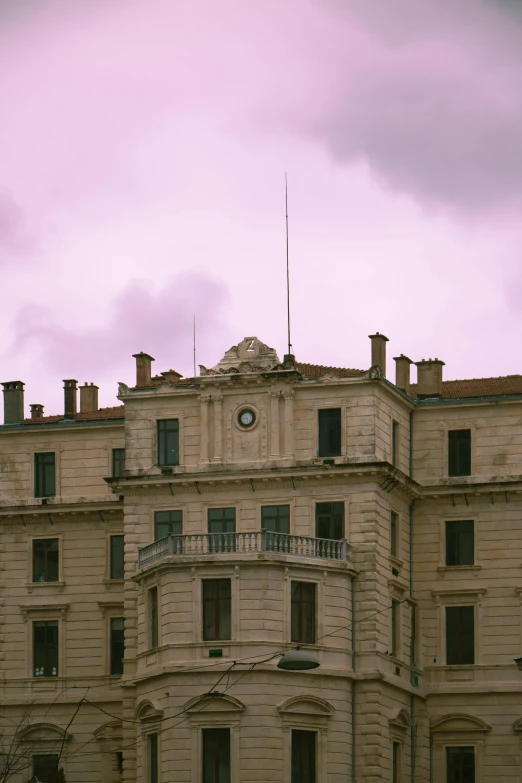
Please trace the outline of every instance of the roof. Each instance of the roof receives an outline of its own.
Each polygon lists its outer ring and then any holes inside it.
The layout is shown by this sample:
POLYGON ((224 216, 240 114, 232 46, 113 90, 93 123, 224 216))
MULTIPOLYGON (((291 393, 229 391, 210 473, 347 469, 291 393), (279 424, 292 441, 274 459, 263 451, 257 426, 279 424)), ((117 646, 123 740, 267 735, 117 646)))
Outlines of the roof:
POLYGON ((362 370, 346 368, 342 368, 313 364, 296 362, 296 367, 299 372, 308 379, 314 379, 319 378, 327 374, 333 374, 342 377, 360 377, 366 374, 367 370, 362 370))
MULTIPOLYGON (((442 385, 442 399, 462 399, 478 397, 504 396, 515 395, 522 395, 522 375, 509 375, 511 376, 444 381, 442 385)), ((410 388, 410 396, 415 400, 417 396, 417 384, 412 384, 410 388)))
MULTIPOLYGON (((124 405, 102 408, 95 411, 76 414, 74 421, 96 421, 116 419, 123 419, 125 415, 124 405)), ((65 419, 62 413, 62 415, 46 416, 34 419, 30 418, 24 420, 24 425, 32 425, 56 423, 65 419)))

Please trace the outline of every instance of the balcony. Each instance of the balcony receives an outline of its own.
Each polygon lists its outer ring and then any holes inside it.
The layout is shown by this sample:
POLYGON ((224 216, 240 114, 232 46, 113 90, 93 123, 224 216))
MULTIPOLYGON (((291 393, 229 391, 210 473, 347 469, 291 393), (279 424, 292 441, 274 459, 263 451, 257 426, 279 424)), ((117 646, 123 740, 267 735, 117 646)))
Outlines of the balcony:
POLYGON ((240 555, 262 553, 271 553, 333 561, 351 561, 351 548, 346 540, 334 540, 261 531, 248 532, 204 534, 170 535, 140 549, 138 553, 138 568, 144 568, 169 556, 189 556, 196 557, 210 555, 240 555))

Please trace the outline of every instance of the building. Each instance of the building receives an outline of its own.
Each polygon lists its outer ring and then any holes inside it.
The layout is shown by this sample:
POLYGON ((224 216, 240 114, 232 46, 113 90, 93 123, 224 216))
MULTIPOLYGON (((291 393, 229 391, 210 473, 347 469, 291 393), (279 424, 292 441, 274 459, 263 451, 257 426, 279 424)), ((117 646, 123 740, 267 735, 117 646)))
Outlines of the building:
POLYGON ((230 349, 216 366, 186 380, 172 370, 152 377, 152 357, 137 353, 135 386, 119 385, 120 407, 99 410, 95 385, 82 385, 78 412, 76 380, 64 381, 64 415, 44 417, 42 405, 31 405, 31 419, 24 419, 23 382, 4 383, 4 425, 0 427, 1 752, 15 770, 3 780, 24 783, 33 775, 52 783, 60 766, 68 783, 254 783, 376 783, 380 781, 436 783, 514 783, 522 778, 522 676, 513 660, 522 653, 522 376, 444 382, 439 359, 417 362, 417 384, 410 384, 410 358, 397 356, 395 384, 386 379, 386 336, 372 335, 369 371, 302 364, 250 337, 230 349), (318 669, 286 672, 276 665, 284 651, 298 647, 317 656, 318 669))

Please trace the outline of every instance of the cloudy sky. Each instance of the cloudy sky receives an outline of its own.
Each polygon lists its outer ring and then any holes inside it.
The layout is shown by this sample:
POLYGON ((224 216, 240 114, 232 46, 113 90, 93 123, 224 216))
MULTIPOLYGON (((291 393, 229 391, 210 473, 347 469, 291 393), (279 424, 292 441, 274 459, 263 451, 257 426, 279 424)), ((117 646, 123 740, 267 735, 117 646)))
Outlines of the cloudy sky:
POLYGON ((300 361, 365 368, 370 365, 368 334, 378 330, 390 338, 389 355, 444 358, 446 379, 521 373, 522 225, 522 5, 515 0, 97 0, 1 0, 0 7, 0 281, 2 309, 1 379, 26 382, 26 403, 45 403, 47 414, 61 411, 63 377, 98 383, 101 405, 115 404, 116 381, 133 382, 135 351, 153 354, 157 372, 171 368, 192 375, 192 318, 196 316, 198 362, 210 366, 244 336, 256 336, 285 354, 286 344, 284 173, 289 178, 292 344, 300 361))

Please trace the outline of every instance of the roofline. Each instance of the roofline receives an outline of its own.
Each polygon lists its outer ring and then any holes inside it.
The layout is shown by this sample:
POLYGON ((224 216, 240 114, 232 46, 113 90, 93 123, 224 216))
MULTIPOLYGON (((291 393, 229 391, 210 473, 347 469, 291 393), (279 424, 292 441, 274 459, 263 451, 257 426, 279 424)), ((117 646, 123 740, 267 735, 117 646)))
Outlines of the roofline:
POLYGON ((0 425, 0 433, 17 432, 25 431, 30 432, 59 428, 65 430, 87 427, 104 427, 116 425, 120 425, 125 423, 125 416, 112 419, 86 420, 69 420, 63 419, 56 422, 50 422, 42 424, 27 424, 23 423, 15 424, 6 424, 0 425))

